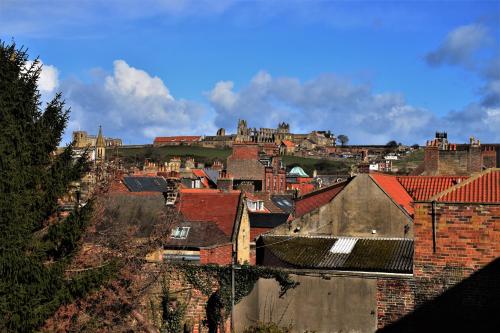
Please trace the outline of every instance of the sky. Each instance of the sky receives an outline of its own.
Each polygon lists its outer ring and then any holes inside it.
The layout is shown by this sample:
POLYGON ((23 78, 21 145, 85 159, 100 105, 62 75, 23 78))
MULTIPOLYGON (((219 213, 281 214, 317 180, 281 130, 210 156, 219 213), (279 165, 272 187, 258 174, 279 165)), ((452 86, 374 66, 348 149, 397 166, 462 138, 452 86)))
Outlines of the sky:
POLYGON ((38 57, 43 66, 39 86, 43 101, 48 101, 59 91, 72 111, 63 142, 69 142, 73 130, 85 130, 94 135, 101 124, 106 136, 122 138, 125 144, 151 143, 156 136, 185 135, 214 135, 218 128, 225 128, 227 133, 235 133, 238 119, 246 119, 250 127, 276 127, 282 121, 290 123, 292 133, 304 133, 314 130, 327 130, 348 136, 351 144, 384 144, 391 140, 409 144, 423 144, 438 131, 446 131, 453 142, 468 142, 471 135, 485 142, 500 142, 500 1, 293 1, 120 0, 0 0, 0 40, 28 48, 31 61, 38 57))

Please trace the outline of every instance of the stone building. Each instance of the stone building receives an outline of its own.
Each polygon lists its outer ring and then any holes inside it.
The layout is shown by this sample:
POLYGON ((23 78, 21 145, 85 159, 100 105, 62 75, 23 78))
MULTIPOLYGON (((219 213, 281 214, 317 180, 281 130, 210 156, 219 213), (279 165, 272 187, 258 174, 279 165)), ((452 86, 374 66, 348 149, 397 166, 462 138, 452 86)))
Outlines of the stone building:
POLYGON ((106 145, 104 138, 102 134, 102 128, 103 127, 99 126, 99 130, 95 145, 96 149, 95 156, 96 162, 101 162, 101 163, 105 161, 106 145))
MULTIPOLYGON (((89 147, 96 147, 97 135, 90 135, 85 131, 74 131, 72 135, 73 140, 75 143, 74 147, 78 149, 89 147)), ((122 146, 122 140, 119 138, 109 138, 103 137, 105 147, 109 147, 122 146)), ((101 126, 98 127, 101 128, 101 126)))
POLYGON ((285 140, 292 140, 292 135, 290 132, 290 125, 284 122, 279 124, 277 128, 258 128, 260 129, 253 128, 249 128, 246 120, 238 120, 237 132, 235 142, 244 142, 267 143, 274 143, 278 144, 285 140))

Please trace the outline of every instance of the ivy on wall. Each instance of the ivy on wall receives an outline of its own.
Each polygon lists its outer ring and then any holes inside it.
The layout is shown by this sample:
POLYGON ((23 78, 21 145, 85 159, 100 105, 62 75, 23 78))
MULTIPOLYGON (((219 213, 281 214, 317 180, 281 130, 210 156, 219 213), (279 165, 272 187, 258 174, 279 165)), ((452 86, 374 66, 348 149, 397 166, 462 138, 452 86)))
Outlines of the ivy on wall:
MULTIPOLYGON (((196 289, 200 290, 205 296, 209 297, 206 307, 207 315, 207 323, 211 331, 221 325, 230 313, 231 309, 231 266, 207 265, 197 265, 179 264, 174 266, 182 271, 187 281, 196 289)), ((237 304, 245 297, 250 294, 259 278, 274 279, 280 284, 280 298, 289 290, 296 287, 298 283, 290 278, 289 274, 285 271, 273 268, 246 265, 235 267, 235 296, 234 303, 237 304)))

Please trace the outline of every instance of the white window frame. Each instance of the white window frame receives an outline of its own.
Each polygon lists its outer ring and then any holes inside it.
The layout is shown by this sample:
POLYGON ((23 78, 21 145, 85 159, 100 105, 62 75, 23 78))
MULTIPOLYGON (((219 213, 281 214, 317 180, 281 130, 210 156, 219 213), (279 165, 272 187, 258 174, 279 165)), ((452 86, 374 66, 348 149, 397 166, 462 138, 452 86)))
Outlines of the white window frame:
POLYGON ((171 237, 171 238, 178 239, 186 239, 189 233, 190 227, 177 227, 173 229, 172 228, 171 237))

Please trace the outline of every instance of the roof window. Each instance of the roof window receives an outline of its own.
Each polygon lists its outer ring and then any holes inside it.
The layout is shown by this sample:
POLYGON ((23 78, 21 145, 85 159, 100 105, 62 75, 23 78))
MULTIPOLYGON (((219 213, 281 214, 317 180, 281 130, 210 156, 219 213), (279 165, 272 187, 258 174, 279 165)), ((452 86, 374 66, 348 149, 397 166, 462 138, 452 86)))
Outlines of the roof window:
POLYGON ((190 228, 191 227, 178 227, 174 229, 173 229, 171 234, 171 238, 178 239, 186 239, 188 235, 190 228))

